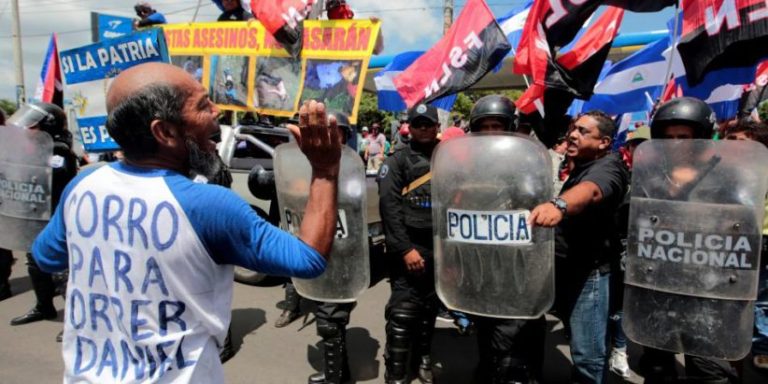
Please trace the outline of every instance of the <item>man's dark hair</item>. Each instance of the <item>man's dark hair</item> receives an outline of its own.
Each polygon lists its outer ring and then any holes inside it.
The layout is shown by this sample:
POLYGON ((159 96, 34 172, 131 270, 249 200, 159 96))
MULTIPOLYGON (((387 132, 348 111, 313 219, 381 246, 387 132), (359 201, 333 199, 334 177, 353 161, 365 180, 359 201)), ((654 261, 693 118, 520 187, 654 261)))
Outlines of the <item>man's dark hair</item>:
POLYGON ((756 139, 758 135, 762 132, 764 133, 767 129, 765 125, 748 118, 738 120, 735 124, 727 124, 723 133, 723 137, 732 134, 743 132, 745 133, 745 135, 751 139, 756 139))
POLYGON ((158 149, 158 144, 150 129, 152 121, 161 120, 180 125, 183 123, 182 110, 188 94, 178 87, 166 84, 157 84, 145 88, 121 101, 109 111, 106 127, 110 135, 120 146, 126 158, 135 159, 145 158, 156 153, 158 149))
POLYGON ((593 110, 580 115, 583 116, 588 116, 593 118, 597 122, 599 133, 600 131, 601 136, 606 136, 613 140, 616 132, 617 128, 612 118, 604 112, 599 110, 593 110))

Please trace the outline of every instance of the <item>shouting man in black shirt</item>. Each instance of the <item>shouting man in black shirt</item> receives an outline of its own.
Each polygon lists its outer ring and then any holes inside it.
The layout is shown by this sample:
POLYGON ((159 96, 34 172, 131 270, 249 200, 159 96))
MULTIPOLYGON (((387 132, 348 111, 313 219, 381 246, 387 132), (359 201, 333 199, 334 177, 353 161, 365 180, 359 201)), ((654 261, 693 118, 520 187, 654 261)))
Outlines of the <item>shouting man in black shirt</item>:
POLYGON ((610 151, 616 128, 610 117, 600 111, 592 111, 581 116, 574 124, 568 136, 567 155, 574 160, 575 166, 563 187, 560 196, 547 203, 541 204, 532 211, 530 219, 533 225, 556 227, 556 287, 557 291, 556 308, 560 317, 571 330, 570 344, 575 370, 575 381, 582 383, 604 383, 606 378, 607 338, 610 262, 620 256, 619 240, 613 217, 626 192, 629 181, 628 172, 619 155, 610 151))

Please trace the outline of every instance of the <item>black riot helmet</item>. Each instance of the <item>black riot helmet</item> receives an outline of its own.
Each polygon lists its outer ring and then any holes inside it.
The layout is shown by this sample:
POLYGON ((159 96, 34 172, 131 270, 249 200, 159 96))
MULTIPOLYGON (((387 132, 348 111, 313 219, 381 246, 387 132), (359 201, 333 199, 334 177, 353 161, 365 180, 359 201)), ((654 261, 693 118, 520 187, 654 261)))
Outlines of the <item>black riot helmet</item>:
POLYGON ((36 128, 47 133, 52 137, 54 141, 63 142, 71 145, 71 135, 67 129, 67 118, 66 114, 62 108, 54 104, 36 101, 32 101, 23 105, 18 111, 8 118, 7 124, 27 129, 32 128, 36 128))
POLYGON ((679 97, 671 100, 659 106, 652 119, 651 126, 651 134, 652 138, 661 138, 664 134, 663 130, 667 127, 673 125, 684 125, 692 127, 694 132, 694 138, 711 140, 716 122, 715 115, 711 108, 704 101, 691 97, 679 97))
POLYGON ((345 113, 338 111, 328 111, 327 114, 329 120, 331 116, 335 117, 337 122, 337 126, 343 130, 344 134, 345 143, 352 133, 352 127, 350 123, 349 118, 345 113))
POLYGON ((492 117, 501 119, 505 126, 505 131, 514 131, 517 129, 516 124, 516 110, 512 101, 507 97, 499 95, 489 95, 481 98, 476 102, 471 111, 470 116, 470 132, 476 132, 479 128, 478 124, 483 118, 492 117))

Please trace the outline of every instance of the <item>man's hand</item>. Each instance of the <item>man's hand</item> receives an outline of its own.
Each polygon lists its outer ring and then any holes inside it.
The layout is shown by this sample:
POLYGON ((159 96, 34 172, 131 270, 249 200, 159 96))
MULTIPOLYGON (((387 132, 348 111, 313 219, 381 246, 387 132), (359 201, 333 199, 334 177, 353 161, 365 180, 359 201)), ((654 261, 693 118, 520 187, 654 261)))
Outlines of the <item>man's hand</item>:
POLYGON ((548 202, 536 206, 529 217, 529 224, 533 226, 554 227, 560 223, 564 217, 562 211, 553 204, 548 202))
POLYGON ((403 257, 408 272, 414 274, 420 274, 424 272, 425 268, 425 261, 422 257, 417 250, 413 249, 406 253, 403 257))
POLYGON ((301 150, 307 157, 314 171, 323 174, 338 175, 342 145, 341 134, 334 117, 328 120, 324 104, 312 100, 304 103, 299 111, 299 126, 287 125, 289 129, 295 137, 301 150))

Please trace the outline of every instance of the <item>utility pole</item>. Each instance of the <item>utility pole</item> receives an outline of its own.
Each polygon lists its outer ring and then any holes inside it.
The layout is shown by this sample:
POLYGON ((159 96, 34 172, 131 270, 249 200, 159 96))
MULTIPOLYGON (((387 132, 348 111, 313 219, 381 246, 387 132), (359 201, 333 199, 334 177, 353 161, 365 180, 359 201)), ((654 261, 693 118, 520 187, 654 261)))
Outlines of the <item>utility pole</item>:
POLYGON ((453 21, 454 1, 452 0, 444 0, 444 27, 443 34, 446 35, 448 31, 451 26, 453 21))
POLYGON ((20 22, 18 0, 11 0, 12 14, 12 28, 13 50, 15 68, 16 96, 17 108, 21 106, 26 100, 24 81, 21 45, 21 37, 20 22))

